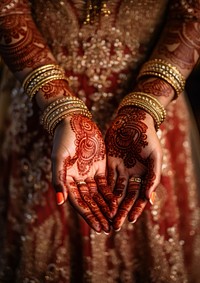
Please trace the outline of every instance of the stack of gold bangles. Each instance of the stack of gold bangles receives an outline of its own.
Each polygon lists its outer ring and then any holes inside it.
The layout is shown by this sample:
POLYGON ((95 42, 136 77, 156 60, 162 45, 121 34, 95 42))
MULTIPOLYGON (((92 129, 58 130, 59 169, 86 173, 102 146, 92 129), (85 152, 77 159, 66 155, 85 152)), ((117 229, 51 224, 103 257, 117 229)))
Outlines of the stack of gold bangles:
POLYGON ((145 63, 142 67, 139 73, 138 78, 139 79, 145 76, 153 76, 158 77, 166 81, 167 82, 174 88, 175 92, 175 99, 182 92, 183 92, 185 85, 185 79, 178 69, 177 68, 166 61, 162 59, 154 59, 145 63))
POLYGON ((166 116, 166 112, 164 108, 157 99, 150 95, 142 92, 132 92, 125 97, 120 104, 119 109, 118 107, 118 112, 120 111, 122 107, 129 106, 135 106, 140 108, 144 110, 151 115, 154 120, 156 130, 158 130, 161 124, 164 120, 166 116))
POLYGON ((54 64, 47 64, 49 65, 44 65, 35 69, 27 76, 22 84, 23 89, 24 87, 24 92, 32 99, 35 94, 46 84, 54 80, 66 80, 68 83, 68 79, 66 78, 64 70, 59 66, 54 64))
POLYGON ((92 117, 91 113, 89 111, 83 101, 78 98, 71 96, 67 96, 69 97, 64 97, 55 101, 48 106, 41 117, 41 122, 46 130, 52 135, 53 135, 56 125, 62 120, 66 117, 70 115, 79 114, 83 115, 91 119, 92 117))
MULTIPOLYGON (((46 130, 52 135, 53 135, 56 125, 62 120, 66 117, 70 115, 79 114, 83 115, 91 119, 93 117, 89 111, 83 101, 76 97, 72 96, 66 96, 68 97, 63 97, 54 101, 46 108, 41 117, 41 122, 46 130)), ((54 80, 64 80, 68 82, 68 80, 65 75, 65 71, 59 66, 54 64, 48 64, 37 68, 30 73, 25 79, 22 85, 26 94, 31 98, 46 84, 54 80)))

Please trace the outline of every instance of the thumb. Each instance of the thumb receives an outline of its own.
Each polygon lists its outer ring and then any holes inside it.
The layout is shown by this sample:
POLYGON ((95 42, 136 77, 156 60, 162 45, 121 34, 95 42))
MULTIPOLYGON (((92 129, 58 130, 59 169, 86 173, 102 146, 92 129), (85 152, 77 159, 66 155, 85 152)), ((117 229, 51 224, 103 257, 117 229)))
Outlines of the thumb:
POLYGON ((146 188, 145 193, 146 198, 152 203, 153 201, 152 199, 154 195, 154 193, 153 193, 158 185, 159 185, 161 176, 162 160, 162 152, 159 150, 154 150, 148 159, 148 168, 146 178, 147 182, 145 185, 146 188))
POLYGON ((66 185, 66 166, 65 166, 67 158, 55 156, 53 154, 52 159, 52 180, 53 186, 56 192, 56 197, 57 203, 58 205, 62 205, 67 199, 68 195, 68 189, 66 185))

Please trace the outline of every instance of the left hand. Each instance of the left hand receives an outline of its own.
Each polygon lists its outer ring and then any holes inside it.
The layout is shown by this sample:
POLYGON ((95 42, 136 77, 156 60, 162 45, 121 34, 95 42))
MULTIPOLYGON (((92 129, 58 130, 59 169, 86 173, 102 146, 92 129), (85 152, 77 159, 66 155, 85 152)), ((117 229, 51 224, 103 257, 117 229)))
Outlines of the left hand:
POLYGON ((108 184, 113 188, 114 195, 118 197, 119 205, 118 211, 113 220, 113 228, 119 231, 127 216, 129 221, 133 223, 139 218, 147 203, 151 199, 154 194, 153 192, 159 183, 161 174, 162 151, 161 146, 156 133, 153 120, 151 116, 143 110, 139 108, 131 106, 122 108, 113 122, 106 135, 107 158, 108 166, 108 184))
MULTIPOLYGON (((116 200, 107 184, 105 173, 106 171, 106 156, 104 140, 99 130, 94 122, 88 118, 79 114, 65 117, 55 130, 52 154, 52 168, 53 184, 58 196, 64 195, 66 201, 68 197, 71 204, 93 229, 97 232, 101 232, 101 230, 107 233, 110 231, 110 225, 109 221, 116 212, 117 206, 116 200)), ((58 204, 62 204, 64 200, 63 201, 58 204)))

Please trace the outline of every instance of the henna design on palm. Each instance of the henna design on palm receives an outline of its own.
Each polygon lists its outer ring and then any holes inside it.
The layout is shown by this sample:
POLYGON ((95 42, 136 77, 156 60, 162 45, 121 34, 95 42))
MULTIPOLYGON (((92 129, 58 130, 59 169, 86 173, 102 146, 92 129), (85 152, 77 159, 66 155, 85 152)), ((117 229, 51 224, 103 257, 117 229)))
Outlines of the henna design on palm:
POLYGON ((80 175, 86 175, 90 170, 92 165, 96 162, 100 160, 103 160, 105 156, 105 146, 101 136, 101 134, 99 130, 93 122, 89 119, 85 117, 84 120, 81 115, 74 115, 71 119, 70 121, 71 127, 74 132, 76 136, 75 144, 76 148, 76 152, 74 158, 73 156, 73 161, 71 159, 72 165, 74 160, 75 161, 77 161, 77 167, 80 175))
MULTIPOLYGON (((106 143, 108 155, 112 158, 118 158, 122 159, 123 164, 129 173, 129 177, 133 176, 134 172, 140 172, 140 176, 146 181, 142 183, 130 182, 126 185, 126 178, 120 176, 120 173, 115 183, 114 194, 121 198, 119 208, 113 222, 113 226, 115 230, 119 230, 127 216, 130 222, 135 222, 146 206, 148 200, 145 193, 152 187, 156 176, 154 170, 154 160, 149 157, 151 153, 151 148, 146 150, 149 145, 147 138, 147 133, 148 127, 145 122, 146 114, 144 110, 134 107, 124 107, 118 114, 107 133, 106 138, 106 143), (137 167, 136 171, 133 170, 137 167), (139 169, 140 167, 144 169, 139 169)), ((110 169, 110 176, 108 173, 108 177, 113 177, 115 173, 114 173, 113 169, 110 169)))
POLYGON ((127 168, 131 168, 135 166, 137 160, 145 164, 146 162, 141 156, 141 152, 144 147, 148 145, 146 132, 148 127, 143 122, 146 116, 146 114, 143 110, 136 108, 127 107, 127 109, 122 109, 109 130, 106 137, 106 143, 107 147, 108 155, 114 157, 123 158, 124 164, 127 168))

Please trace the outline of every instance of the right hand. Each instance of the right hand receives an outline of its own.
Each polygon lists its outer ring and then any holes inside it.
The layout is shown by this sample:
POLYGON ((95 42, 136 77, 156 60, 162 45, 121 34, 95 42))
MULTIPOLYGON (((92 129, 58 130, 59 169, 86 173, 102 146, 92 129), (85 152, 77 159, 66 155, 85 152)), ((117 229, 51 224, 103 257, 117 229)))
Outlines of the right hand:
POLYGON ((59 205, 68 199, 73 206, 93 229, 97 232, 105 231, 107 234, 110 230, 110 226, 109 221, 117 211, 117 201, 107 184, 105 175, 106 167, 106 155, 104 142, 101 133, 94 122, 82 115, 74 115, 65 118, 57 127, 55 131, 53 144, 52 157, 52 162, 53 184, 57 193, 57 197, 62 198, 57 200, 59 205))
POLYGON ((133 223, 137 220, 142 213, 148 201, 152 201, 152 195, 160 181, 162 158, 162 151, 160 143, 156 133, 153 120, 151 116, 143 110, 132 106, 128 106, 121 110, 118 114, 108 130, 106 137, 108 172, 108 182, 112 189, 115 196, 118 197, 119 203, 119 208, 113 220, 112 226, 116 230, 120 230, 126 218, 133 223))

